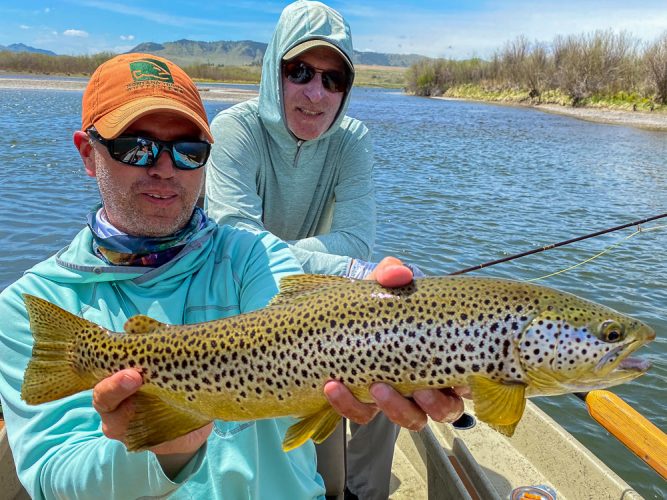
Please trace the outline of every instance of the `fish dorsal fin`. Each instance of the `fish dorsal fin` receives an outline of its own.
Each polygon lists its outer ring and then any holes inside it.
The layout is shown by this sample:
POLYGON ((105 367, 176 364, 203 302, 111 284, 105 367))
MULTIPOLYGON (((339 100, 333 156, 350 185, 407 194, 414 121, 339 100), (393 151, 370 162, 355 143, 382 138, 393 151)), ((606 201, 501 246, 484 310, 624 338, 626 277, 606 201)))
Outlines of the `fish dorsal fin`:
POLYGON ((271 300, 270 305, 278 305, 296 300, 300 297, 306 296, 311 292, 332 286, 337 286, 343 284, 347 284, 354 280, 343 277, 331 275, 303 274, 297 274, 284 277, 280 280, 280 292, 271 300))
POLYGON ((317 444, 322 442, 333 433, 341 417, 328 403, 325 407, 313 414, 306 416, 287 430, 283 443, 283 450, 286 452, 296 448, 303 444, 310 438, 317 444))
POLYGON ((505 435, 511 436, 524 411, 526 402, 525 395, 526 385, 518 383, 506 383, 490 380, 481 376, 470 376, 469 383, 472 392, 475 410, 477 417, 505 435))
POLYGON ((166 403, 156 396, 141 390, 133 396, 134 414, 128 426, 126 437, 126 446, 129 451, 140 451, 148 449, 158 444, 174 439, 206 425, 210 420, 172 406, 166 403))
POLYGON ((165 327, 167 325, 145 315, 137 315, 128 319, 124 325, 125 332, 129 334, 146 334, 155 332, 159 327, 165 327))

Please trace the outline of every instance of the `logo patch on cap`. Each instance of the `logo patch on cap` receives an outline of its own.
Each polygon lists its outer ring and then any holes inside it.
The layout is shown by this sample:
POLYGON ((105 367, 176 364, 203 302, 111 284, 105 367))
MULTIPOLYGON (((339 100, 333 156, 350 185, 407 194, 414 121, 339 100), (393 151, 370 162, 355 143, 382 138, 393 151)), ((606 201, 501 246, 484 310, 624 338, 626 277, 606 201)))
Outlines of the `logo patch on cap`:
POLYGON ((132 77, 135 82, 152 81, 157 81, 165 83, 174 83, 171 73, 167 65, 161 61, 146 58, 141 60, 135 61, 130 63, 130 69, 132 77))

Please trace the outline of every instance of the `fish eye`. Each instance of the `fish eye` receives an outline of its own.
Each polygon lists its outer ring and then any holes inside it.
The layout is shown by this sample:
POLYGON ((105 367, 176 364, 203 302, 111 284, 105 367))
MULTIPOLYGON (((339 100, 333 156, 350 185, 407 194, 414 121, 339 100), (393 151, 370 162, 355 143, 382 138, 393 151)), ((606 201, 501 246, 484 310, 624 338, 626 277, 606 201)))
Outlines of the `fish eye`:
POLYGON ((613 320, 608 320, 601 323, 599 331, 601 340, 612 343, 619 342, 625 338, 625 330, 623 326, 617 322, 613 320))

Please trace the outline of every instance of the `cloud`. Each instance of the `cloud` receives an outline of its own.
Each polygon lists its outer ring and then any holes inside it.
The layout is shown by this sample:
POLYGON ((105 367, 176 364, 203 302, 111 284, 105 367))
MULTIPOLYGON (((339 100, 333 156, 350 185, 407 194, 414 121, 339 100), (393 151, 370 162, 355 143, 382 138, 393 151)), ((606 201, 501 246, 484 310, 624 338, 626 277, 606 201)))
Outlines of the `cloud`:
POLYGON ((120 35, 120 39, 126 41, 130 41, 135 39, 135 36, 133 35, 120 35))
POLYGON ((19 26, 20 29, 25 30, 29 30, 30 28, 31 27, 27 25, 23 25, 23 24, 19 26))
POLYGON ((89 34, 85 31, 73 29, 68 29, 63 32, 63 36, 74 37, 85 38, 89 36, 89 34))
MULTIPOLYGON (((661 33, 667 25, 667 12, 664 8, 664 0, 644 0, 639 10, 636 5, 627 6, 619 0, 610 0, 614 5, 613 9, 597 9, 579 0, 560 0, 558 9, 546 11, 533 8, 534 0, 514 0, 497 4, 486 2, 482 9, 469 4, 469 8, 459 9, 416 7, 409 10, 391 7, 392 0, 388 0, 390 6, 386 6, 384 15, 367 6, 350 9, 356 18, 348 19, 352 27, 355 46, 380 52, 402 52, 449 58, 489 57, 505 43, 521 35, 532 41, 551 42, 556 35, 583 34, 599 30, 611 29, 616 32, 625 30, 646 41, 651 41, 661 33)), ((406 4, 395 0, 395 4, 406 4)))

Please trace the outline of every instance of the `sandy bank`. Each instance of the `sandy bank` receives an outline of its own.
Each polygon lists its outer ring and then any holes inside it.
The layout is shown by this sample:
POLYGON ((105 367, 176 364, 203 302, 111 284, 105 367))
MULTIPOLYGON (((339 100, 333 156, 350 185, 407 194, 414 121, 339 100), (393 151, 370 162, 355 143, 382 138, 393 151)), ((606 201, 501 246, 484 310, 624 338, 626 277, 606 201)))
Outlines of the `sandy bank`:
MULTIPOLYGON (((504 105, 522 107, 529 107, 540 111, 572 117, 578 119, 599 123, 627 126, 656 131, 667 132, 667 114, 663 113, 642 112, 638 112, 619 110, 612 110, 600 108, 575 108, 549 104, 529 105, 519 103, 497 102, 488 102, 492 104, 504 105)), ((457 98, 445 97, 433 97, 434 99, 453 100, 466 100, 457 98)))
MULTIPOLYGON (((72 80, 49 78, 0 77, 0 90, 64 90, 83 91, 87 83, 87 80, 72 80)), ((204 84, 202 83, 198 85, 203 100, 212 100, 232 102, 240 102, 257 96, 257 91, 250 89, 239 87, 221 87, 216 85, 204 84)))
POLYGON ((542 111, 564 115, 580 119, 594 122, 628 126, 658 131, 667 131, 667 114, 659 113, 633 111, 613 110, 594 108, 574 108, 555 105, 538 105, 533 108, 542 111))

